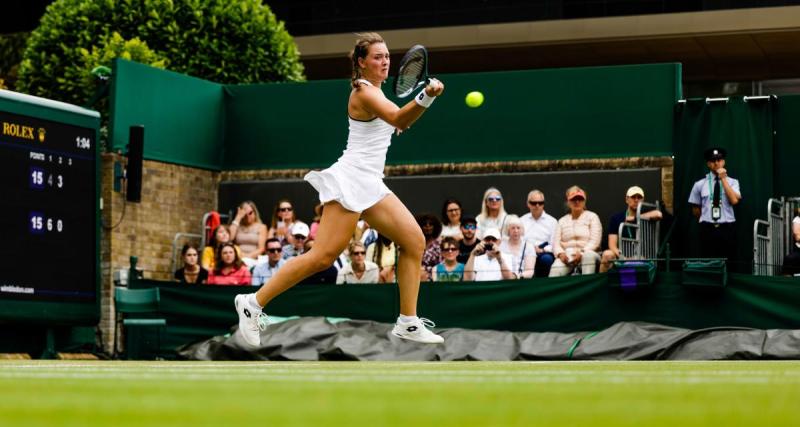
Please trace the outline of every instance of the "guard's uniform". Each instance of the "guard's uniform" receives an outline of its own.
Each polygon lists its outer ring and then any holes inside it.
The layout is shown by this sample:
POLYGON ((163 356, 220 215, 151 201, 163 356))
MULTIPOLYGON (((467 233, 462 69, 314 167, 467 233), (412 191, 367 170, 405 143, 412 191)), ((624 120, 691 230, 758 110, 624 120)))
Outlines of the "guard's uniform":
MULTIPOLYGON (((717 176, 710 172, 694 184, 688 202, 701 207, 701 213, 699 221, 700 227, 700 242, 701 256, 705 258, 724 258, 736 260, 736 247, 735 220, 734 210, 727 197, 721 181, 717 187, 716 180, 717 176), (716 190, 720 192, 718 206, 715 206, 714 197, 716 190)), ((729 176, 726 179, 733 190, 741 197, 739 181, 729 176)))

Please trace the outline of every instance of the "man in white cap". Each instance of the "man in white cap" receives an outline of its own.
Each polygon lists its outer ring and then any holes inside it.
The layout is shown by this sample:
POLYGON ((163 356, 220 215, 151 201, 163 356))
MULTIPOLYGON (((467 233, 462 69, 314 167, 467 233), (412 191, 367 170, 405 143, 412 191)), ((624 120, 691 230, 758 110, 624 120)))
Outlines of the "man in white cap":
POLYGON ((512 258, 511 254, 500 252, 499 248, 501 236, 500 231, 496 228, 488 228, 484 233, 483 240, 474 247, 470 254, 464 270, 464 281, 490 281, 509 280, 515 277, 511 269, 511 262, 512 258))
MULTIPOLYGON (((627 190, 625 198, 627 209, 614 215, 610 219, 608 229, 608 249, 602 253, 600 268, 600 272, 606 272, 610 268, 612 261, 620 258, 619 239, 618 235, 620 226, 623 222, 628 223, 635 224, 637 220, 636 215, 638 207, 644 199, 644 192, 642 188, 638 186, 632 186, 627 190)), ((641 213, 641 218, 647 220, 661 220, 663 215, 661 211, 655 209, 650 211, 641 213)), ((624 236, 628 238, 634 236, 624 236)))
POLYGON ((282 255, 283 259, 287 260, 300 255, 304 252, 304 246, 309 234, 309 227, 304 223, 298 221, 293 224, 290 230, 290 232, 293 238, 293 243, 285 245, 283 248, 282 255))

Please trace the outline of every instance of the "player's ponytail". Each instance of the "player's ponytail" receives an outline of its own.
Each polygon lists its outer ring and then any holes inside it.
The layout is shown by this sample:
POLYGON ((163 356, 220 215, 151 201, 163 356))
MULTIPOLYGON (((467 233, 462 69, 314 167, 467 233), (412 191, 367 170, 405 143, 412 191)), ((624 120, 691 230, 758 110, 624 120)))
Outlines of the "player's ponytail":
POLYGON ((366 58, 369 46, 376 43, 384 43, 384 41, 380 35, 376 33, 358 33, 356 43, 353 50, 351 51, 350 56, 352 69, 351 84, 353 88, 357 88, 358 86, 357 80, 362 78, 358 60, 360 58, 366 58))

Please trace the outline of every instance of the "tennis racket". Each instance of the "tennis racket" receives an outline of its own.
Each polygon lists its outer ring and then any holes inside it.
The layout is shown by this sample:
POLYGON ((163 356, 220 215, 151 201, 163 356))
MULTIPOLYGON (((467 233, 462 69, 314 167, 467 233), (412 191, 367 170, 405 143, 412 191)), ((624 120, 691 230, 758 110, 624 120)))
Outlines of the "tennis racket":
POLYGON ((399 98, 404 98, 412 94, 416 89, 429 83, 430 79, 427 66, 428 58, 427 51, 425 47, 421 45, 413 45, 402 58, 396 75, 393 87, 395 95, 399 98))

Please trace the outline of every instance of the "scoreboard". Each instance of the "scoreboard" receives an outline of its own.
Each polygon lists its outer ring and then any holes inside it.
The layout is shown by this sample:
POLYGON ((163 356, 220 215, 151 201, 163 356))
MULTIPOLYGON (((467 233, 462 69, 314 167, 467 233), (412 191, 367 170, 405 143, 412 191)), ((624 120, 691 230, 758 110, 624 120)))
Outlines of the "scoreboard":
POLYGON ((92 324, 99 316, 99 194, 97 132, 99 125, 99 113, 68 104, 0 90, 0 240, 0 321, 31 320, 47 323, 92 324))

